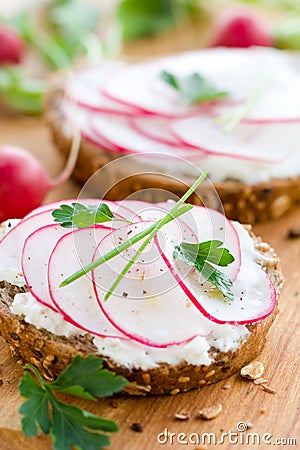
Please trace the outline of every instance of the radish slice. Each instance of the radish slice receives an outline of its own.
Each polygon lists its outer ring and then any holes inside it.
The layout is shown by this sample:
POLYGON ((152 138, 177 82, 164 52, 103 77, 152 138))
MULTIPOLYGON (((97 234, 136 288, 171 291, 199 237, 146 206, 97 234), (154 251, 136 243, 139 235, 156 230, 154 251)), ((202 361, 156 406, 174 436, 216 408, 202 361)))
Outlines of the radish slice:
POLYGON ((103 85, 102 92, 108 98, 124 105, 142 110, 146 113, 169 118, 186 116, 194 114, 203 108, 200 105, 188 107, 182 103, 178 93, 159 78, 161 71, 165 70, 168 63, 168 58, 144 63, 128 66, 120 71, 103 85))
MULTIPOLYGON (((240 269, 241 261, 241 249, 239 237, 233 222, 229 220, 220 212, 209 208, 198 206, 194 206, 192 210, 181 216, 179 220, 182 225, 182 229, 189 230, 190 235, 197 237, 192 242, 203 242, 211 240, 219 240, 223 242, 223 247, 228 249, 235 259, 230 265, 219 269, 228 276, 233 282, 237 277, 240 269)), ((176 263, 173 259, 173 246, 161 251, 163 258, 171 267, 176 263)), ((166 202, 157 204, 158 207, 168 211, 174 206, 174 202, 166 202)), ((162 250, 163 245, 158 237, 157 242, 162 250)), ((164 234, 160 233, 160 237, 164 234)))
POLYGON ((58 224, 54 225, 53 224, 40 228, 32 233, 25 241, 22 254, 22 268, 24 277, 29 290, 32 295, 38 302, 56 311, 57 310, 50 297, 48 289, 48 263, 49 257, 54 247, 60 238, 66 234, 70 233, 70 230, 62 227, 58 224))
POLYGON ((197 146, 209 154, 213 154, 221 156, 227 156, 261 162, 275 163, 298 151, 299 147, 299 124, 273 124, 263 125, 247 124, 241 123, 228 133, 224 132, 224 123, 219 122, 213 118, 201 116, 185 119, 175 120, 172 125, 174 133, 181 139, 188 144, 197 146))
MULTIPOLYGON (((156 243, 168 268, 184 292, 192 302, 204 316, 213 322, 220 324, 251 324, 263 319, 269 315, 273 310, 276 304, 276 293, 273 285, 269 277, 263 269, 258 270, 258 265, 256 261, 249 258, 246 260, 245 256, 249 250, 253 248, 253 241, 246 231, 242 229, 242 225, 235 223, 235 227, 240 227, 243 236, 242 245, 242 256, 238 274, 235 278, 232 288, 234 295, 233 302, 227 299, 208 282, 204 280, 196 270, 192 270, 187 273, 187 265, 181 261, 175 260, 172 264, 170 261, 170 256, 167 251, 163 250, 158 238, 156 238, 156 243), (251 288, 245 289, 250 275, 251 277, 251 288), (200 284, 203 289, 198 289, 200 284)), ((221 271, 228 274, 227 268, 222 266, 221 271)), ((227 267, 230 270, 231 265, 227 267)))
POLYGON ((101 88, 103 83, 120 71, 122 68, 126 67, 125 64, 117 61, 107 60, 96 66, 78 72, 73 76, 67 79, 68 84, 65 88, 65 93, 67 98, 70 102, 92 111, 118 114, 131 116, 140 114, 139 109, 123 105, 108 98, 101 94, 101 88))
POLYGON ((31 216, 26 219, 24 219, 8 232, 0 242, 0 279, 1 281, 5 280, 17 286, 23 286, 25 282, 22 271, 21 258, 23 248, 26 238, 34 231, 46 225, 53 223, 53 218, 51 214, 52 210, 47 210, 31 216))
MULTIPOLYGON (((52 224, 38 229, 28 236, 24 244, 22 254, 22 269, 25 280, 29 290, 34 297, 41 303, 57 311, 57 309, 50 297, 48 290, 48 263, 49 257, 53 249, 63 235, 70 233, 70 229, 61 227, 59 224, 52 224)), ((133 215, 127 209, 112 202, 104 202, 115 210, 115 214, 120 210, 129 216, 133 215)), ((117 221, 110 221, 105 226, 108 233, 111 229, 116 228, 121 224, 117 221)), ((92 203, 97 205, 101 200, 89 199, 85 199, 84 203, 89 205, 92 203)), ((52 203, 53 209, 59 206, 62 202, 52 203)), ((69 202, 63 203, 68 204, 69 202)))
MULTIPOLYGON (((32 212, 7 233, 0 242, 0 281, 5 280, 20 287, 25 284, 22 269, 21 257, 24 244, 27 237, 35 231, 47 225, 54 224, 54 219, 51 212, 62 204, 70 204, 77 201, 85 205, 98 205, 103 200, 95 199, 73 199, 71 200, 65 200, 43 205, 32 212)), ((129 210, 114 202, 110 202, 105 200, 104 203, 108 204, 113 213, 121 219, 130 218, 133 216, 129 210)), ((113 227, 117 228, 120 224, 117 219, 107 225, 108 228, 113 227)))
POLYGON ((48 273, 49 293, 54 305, 61 313, 67 321, 85 331, 101 337, 116 337, 121 339, 125 338, 123 334, 113 327, 103 314, 100 309, 96 300, 91 279, 89 274, 84 276, 70 284, 64 287, 59 287, 60 283, 67 277, 91 262, 93 254, 99 242, 110 230, 102 225, 88 228, 79 229, 69 233, 61 238, 53 249, 49 260, 48 273))
POLYGON ((300 60, 298 55, 276 49, 257 47, 243 49, 218 47, 199 51, 188 52, 125 68, 105 83, 103 90, 104 94, 121 103, 140 108, 157 115, 171 117, 194 114, 195 110, 183 106, 175 90, 159 79, 159 75, 163 70, 168 71, 178 76, 186 76, 196 72, 201 74, 205 77, 216 87, 229 93, 228 100, 234 103, 244 102, 256 92, 260 86, 266 86, 257 102, 248 114, 246 119, 259 122, 295 120, 300 122, 300 60))
MULTIPOLYGON (((188 342, 198 335, 208 335, 209 323, 195 307, 187 302, 187 297, 179 286, 162 260, 157 246, 152 242, 142 254, 106 302, 104 300, 105 294, 121 271, 140 245, 141 241, 109 261, 107 265, 96 268, 92 273, 95 290, 100 307, 113 326, 130 338, 145 345, 161 348, 176 344, 188 342)), ((139 232, 150 226, 154 222, 139 222, 120 228, 106 236, 100 243, 94 255, 93 260, 106 253, 113 247, 134 234, 139 232)), ((175 243, 181 237, 181 231, 176 220, 166 226, 166 235, 171 236, 175 243)))
POLYGON ((97 113, 86 110, 84 110, 73 104, 69 102, 65 101, 62 107, 62 112, 64 117, 72 126, 76 125, 81 132, 82 137, 96 146, 111 152, 118 152, 118 149, 109 142, 104 138, 100 138, 99 135, 95 134, 91 127, 92 118, 97 113))
POLYGON ((167 144, 155 143, 151 140, 143 136, 132 128, 128 119, 115 116, 103 116, 92 116, 91 130, 101 139, 107 140, 113 147, 117 148, 119 152, 123 152, 132 154, 141 153, 149 154, 149 156, 158 154, 160 158, 175 156, 183 158, 196 159, 201 159, 205 154, 202 150, 180 147, 168 146, 167 144))
POLYGON ((137 131, 149 139, 152 139, 153 141, 168 145, 181 147, 183 146, 182 142, 177 139, 170 131, 170 119, 165 118, 161 117, 151 116, 143 116, 139 117, 135 117, 131 118, 131 126, 137 131))

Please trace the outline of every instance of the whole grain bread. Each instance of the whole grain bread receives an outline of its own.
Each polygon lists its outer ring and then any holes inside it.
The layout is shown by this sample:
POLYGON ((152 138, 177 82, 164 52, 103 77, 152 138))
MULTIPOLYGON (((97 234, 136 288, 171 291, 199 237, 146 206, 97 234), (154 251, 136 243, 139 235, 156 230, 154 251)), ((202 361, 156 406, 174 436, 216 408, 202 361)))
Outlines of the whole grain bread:
MULTIPOLYGON (((212 364, 198 366, 184 363, 174 366, 164 363, 146 371, 141 369, 129 369, 117 364, 111 359, 103 357, 105 366, 117 373, 124 376, 129 380, 129 385, 124 389, 127 393, 135 395, 160 394, 175 394, 215 383, 233 374, 250 361, 256 358, 263 348, 268 331, 275 319, 278 309, 278 304, 269 317, 252 325, 248 325, 249 335, 235 351, 222 352, 212 347, 209 352, 212 359, 212 364)), ((10 306, 16 293, 20 292, 20 288, 11 285, 6 282, 0 282, 0 329, 1 335, 8 345, 12 354, 20 356, 25 362, 29 362, 36 366, 42 375, 48 380, 54 380, 77 354, 86 355, 92 353, 101 356, 93 342, 92 336, 87 334, 70 338, 55 335, 44 329, 39 329, 25 321, 24 317, 13 315, 10 310, 10 306)), ((277 299, 283 284, 283 276, 280 261, 274 251, 269 245, 252 235, 255 241, 256 249, 265 255, 264 266, 275 286, 277 299)))
MULTIPOLYGON (((228 218, 251 224, 278 219, 296 206, 300 204, 300 176, 281 179, 273 179, 269 181, 252 184, 246 184, 240 181, 229 179, 221 182, 213 183, 224 207, 224 212, 228 218)), ((45 116, 51 130, 54 141, 58 149, 66 160, 72 144, 72 130, 62 114, 61 105, 64 80, 64 75, 56 74, 51 80, 45 102, 45 116)), ((109 200, 121 200, 138 191, 146 191, 152 188, 173 193, 180 197, 186 192, 186 184, 174 178, 162 175, 150 174, 138 174, 124 178, 119 183, 119 177, 114 185, 114 180, 110 180, 110 184, 115 186, 104 196, 109 200)), ((119 158, 120 154, 105 150, 82 136, 80 151, 73 177, 82 185, 101 168, 115 159, 119 158)), ((193 194, 188 201, 197 204, 202 204, 198 194, 193 194)), ((160 198, 157 190, 154 202, 164 201, 166 197, 160 198)), ((146 193, 143 201, 153 201, 152 197, 148 198, 146 193)))

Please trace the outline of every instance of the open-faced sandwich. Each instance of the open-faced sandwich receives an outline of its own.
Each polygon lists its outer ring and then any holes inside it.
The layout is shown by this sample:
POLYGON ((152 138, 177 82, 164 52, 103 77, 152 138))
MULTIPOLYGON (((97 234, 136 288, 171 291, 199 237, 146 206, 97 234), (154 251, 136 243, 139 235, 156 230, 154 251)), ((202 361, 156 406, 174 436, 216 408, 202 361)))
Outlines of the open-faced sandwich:
MULTIPOLYGON (((69 74, 57 75, 50 86, 47 101, 47 115, 56 144, 64 155, 68 154, 75 122, 82 132, 82 145, 75 175, 80 182, 84 182, 98 169, 119 156, 141 154, 150 156, 144 158, 144 169, 161 175, 151 176, 137 175, 115 189, 108 198, 112 200, 124 198, 137 188, 162 187, 181 196, 184 188, 177 178, 189 184, 194 175, 194 166, 207 171, 221 198, 227 216, 245 223, 274 219, 281 216, 300 200, 299 178, 300 174, 300 55, 269 48, 254 47, 245 49, 217 48, 172 55, 139 63, 123 63, 119 61, 105 60, 99 65, 69 74), (192 162, 189 169, 183 164, 182 159, 192 162), (166 179, 164 175, 170 175, 174 179, 166 179)), ((123 177, 130 175, 125 167, 123 177)))
POLYGON ((186 204, 184 196, 180 201, 153 204, 137 201, 101 202, 97 199, 71 200, 45 205, 37 209, 20 221, 8 221, 3 224, 4 236, 0 243, 0 332, 12 350, 26 361, 35 365, 46 379, 53 379, 69 364, 75 355, 97 354, 103 358, 107 367, 129 379, 128 392, 135 394, 173 394, 213 383, 231 375, 259 354, 262 348, 268 331, 276 316, 278 297, 283 281, 280 263, 273 249, 252 234, 249 227, 230 221, 217 211, 208 208, 186 204))

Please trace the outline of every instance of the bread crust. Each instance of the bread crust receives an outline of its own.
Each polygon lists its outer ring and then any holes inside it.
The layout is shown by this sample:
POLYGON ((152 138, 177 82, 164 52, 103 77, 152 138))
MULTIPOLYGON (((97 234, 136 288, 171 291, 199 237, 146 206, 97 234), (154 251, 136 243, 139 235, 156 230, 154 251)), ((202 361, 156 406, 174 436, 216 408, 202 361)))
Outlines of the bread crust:
MULTIPOLYGON (((273 179, 266 182, 261 182, 254 184, 246 184, 240 181, 230 180, 214 183, 216 189, 224 207, 224 211, 227 217, 233 220, 238 220, 243 223, 255 223, 278 219, 296 206, 300 204, 300 176, 281 179, 273 179)), ((45 102, 45 116, 51 130, 54 141, 58 149, 66 160, 71 147, 71 132, 61 112, 62 87, 64 80, 63 75, 59 74, 54 76, 51 80, 45 102)), ((110 200, 119 200, 124 199, 134 192, 151 188, 156 188, 171 192, 181 197, 186 190, 186 185, 178 180, 162 175, 142 175, 130 176, 123 180, 107 193, 106 198, 110 200)), ((76 167, 73 174, 74 178, 82 185, 99 169, 119 157, 118 153, 109 152, 97 146, 83 137, 76 167)), ((190 197, 189 201, 195 204, 201 204, 199 197, 195 194, 190 197)), ((153 201, 153 199, 144 197, 144 201, 153 201)), ((165 200, 156 197, 155 201, 165 200)))
MULTIPOLYGON (((202 365, 198 366, 184 363, 174 366, 164 363, 146 371, 141 369, 128 369, 117 364, 113 360, 101 355, 92 341, 90 334, 69 338, 57 336, 44 329, 38 329, 34 326, 26 322, 22 316, 13 315, 9 308, 16 293, 20 292, 20 289, 5 282, 0 282, 0 331, 2 336, 7 343, 13 355, 19 355, 25 362, 29 362, 36 366, 44 377, 48 380, 54 380, 77 354, 85 355, 93 353, 104 358, 104 365, 116 373, 126 377, 129 381, 129 385, 125 388, 125 392, 134 395, 161 394, 175 394, 197 388, 217 382, 233 374, 250 361, 258 356, 264 345, 268 331, 274 320, 278 311, 278 305, 268 318, 247 327, 250 333, 244 342, 234 351, 222 352, 212 347, 209 352, 213 362, 208 366, 202 365)), ((283 276, 279 259, 273 249, 254 236, 256 249, 266 256, 264 266, 275 286, 277 299, 283 284, 283 276)))

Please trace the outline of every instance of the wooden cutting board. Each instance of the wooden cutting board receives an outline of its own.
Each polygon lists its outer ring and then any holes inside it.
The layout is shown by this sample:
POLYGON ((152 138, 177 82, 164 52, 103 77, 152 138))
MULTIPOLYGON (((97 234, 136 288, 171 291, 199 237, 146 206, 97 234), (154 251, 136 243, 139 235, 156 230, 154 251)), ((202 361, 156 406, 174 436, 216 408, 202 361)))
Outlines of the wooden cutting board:
MULTIPOLYGON (((174 449, 186 448, 195 449, 207 448, 202 445, 194 445, 196 434, 215 433, 219 440, 222 433, 237 433, 237 423, 248 423, 251 428, 242 433, 246 439, 248 433, 258 433, 262 441, 264 433, 272 434, 271 442, 274 443, 276 438, 292 438, 300 440, 299 406, 300 390, 299 376, 300 372, 299 360, 300 328, 300 239, 287 239, 287 232, 293 228, 300 228, 300 208, 286 217, 273 223, 256 226, 254 230, 275 247, 282 260, 286 283, 280 299, 280 312, 269 334, 266 346, 258 360, 264 363, 266 377, 275 394, 267 393, 263 388, 243 379, 238 375, 212 386, 208 386, 198 391, 180 394, 176 396, 138 397, 126 398, 118 395, 117 407, 112 407, 111 398, 95 402, 67 399, 73 403, 79 405, 95 413, 115 420, 119 423, 120 431, 111 437, 113 450, 157 450, 161 448, 174 449), (200 420, 197 416, 198 410, 212 405, 219 401, 223 407, 223 411, 216 419, 209 421, 200 420), (166 429, 175 434, 174 443, 160 444, 157 438, 166 429), (185 409, 191 416, 190 420, 181 422, 173 418, 174 414, 185 409), (184 433, 192 439, 191 443, 184 445, 177 442, 178 433, 184 433), (131 430, 131 423, 142 423, 144 430, 139 434, 131 430), (232 387, 227 390, 222 388, 228 381, 232 387)), ((39 450, 47 450, 52 448, 50 438, 42 436, 36 439, 28 439, 20 432, 20 418, 18 410, 22 401, 17 388, 22 372, 21 362, 16 357, 11 358, 6 344, 0 338, 0 380, 0 450, 24 450, 28 448, 39 450)), ((47 127, 41 118, 8 117, 3 115, 0 119, 0 144, 8 143, 22 146, 30 150, 40 158, 48 171, 54 176, 64 164, 52 143, 47 127)), ((78 193, 80 187, 70 181, 52 193, 47 200, 72 197, 78 193)), ((241 444, 232 444, 226 437, 221 449, 242 448, 241 444)), ((244 447, 251 449, 269 447, 263 444, 259 447, 252 444, 244 447)), ((162 443, 165 438, 160 436, 162 443)))

